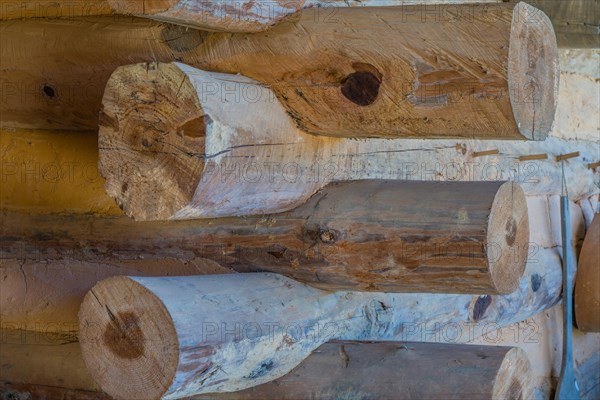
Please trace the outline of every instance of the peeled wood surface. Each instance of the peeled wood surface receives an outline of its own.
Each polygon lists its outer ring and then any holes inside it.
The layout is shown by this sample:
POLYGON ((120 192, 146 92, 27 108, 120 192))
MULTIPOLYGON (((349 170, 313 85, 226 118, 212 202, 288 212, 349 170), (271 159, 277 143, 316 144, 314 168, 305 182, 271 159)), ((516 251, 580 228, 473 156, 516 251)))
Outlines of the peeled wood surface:
POLYGON ((391 291, 470 293, 508 293, 515 289, 526 262, 529 231, 526 200, 518 184, 497 182, 413 182, 366 180, 332 184, 312 197, 306 204, 286 213, 263 216, 199 221, 195 223, 199 234, 196 238, 202 245, 202 257, 216 260, 224 266, 242 271, 268 271, 280 273, 322 288, 391 291))
MULTIPOLYGON (((118 13, 149 17, 153 19, 211 31, 242 32, 253 32, 264 31, 287 17, 298 18, 294 14, 300 11, 329 22, 335 22, 336 8, 357 6, 364 7, 396 6, 414 3, 414 12, 418 12, 420 8, 427 6, 426 2, 417 0, 318 0, 244 0, 240 1, 224 0, 215 0, 209 1, 195 0, 107 0, 113 9, 118 13)), ((501 0, 485 0, 481 1, 465 0, 437 0, 441 4, 466 3, 499 3, 501 0)))
MULTIPOLYGON (((287 374, 319 346, 332 339, 361 340, 374 332, 382 338, 397 335, 408 326, 394 314, 409 305, 397 303, 394 295, 345 292, 330 293, 311 288, 279 275, 261 273, 159 278, 129 277, 113 277, 96 284, 86 296, 79 311, 79 335, 83 356, 88 370, 103 390, 118 398, 179 398, 204 393, 237 391, 271 381, 287 374)), ((510 390, 501 379, 494 391, 510 390)))
POLYGON ((600 36, 598 32, 600 9, 600 3, 596 0, 572 0, 568 1, 554 0, 533 0, 531 4, 545 12, 552 21, 557 36, 558 46, 565 48, 600 48, 600 36))
POLYGON ((600 332, 600 250, 599 246, 600 242, 600 215, 596 214, 590 227, 588 228, 578 260, 574 296, 575 323, 580 330, 586 332, 600 332))
POLYGON ((6 20, 28 18, 69 18, 85 16, 106 15, 115 13, 107 0, 96 0, 92 1, 82 0, 3 0, 0 6, 0 20, 6 20))
MULTIPOLYGON (((10 329, 38 329, 38 323, 52 324, 58 321, 73 325, 76 320, 76 312, 85 293, 99 280, 115 275, 124 274, 138 276, 159 275, 162 269, 166 275, 213 274, 247 270, 238 253, 240 246, 217 241, 206 235, 206 224, 198 224, 199 221, 159 222, 135 222, 126 217, 114 218, 87 216, 34 216, 9 213, 3 215, 2 242, 6 280, 2 282, 0 307, 2 318, 10 329)), ((545 208, 541 218, 535 213, 530 216, 532 226, 528 262, 523 276, 516 291, 507 296, 430 294, 421 293, 396 295, 398 307, 397 321, 408 321, 418 323, 462 323, 472 320, 479 322, 492 321, 502 325, 527 319, 555 304, 560 297, 561 279, 560 258, 552 243, 540 238, 549 228, 545 225, 539 225, 547 214, 545 208)), ((281 248, 274 245, 266 250, 273 253, 264 256, 274 258, 280 254, 281 248)), ((318 242, 312 250, 318 251, 323 245, 318 242)), ((372 340, 382 339, 373 332, 372 340)), ((414 340, 429 340, 423 337, 414 340)))
POLYGON ((234 34, 226 41, 207 40, 206 45, 215 56, 199 67, 231 73, 239 73, 270 85, 299 127, 310 133, 333 136, 380 137, 471 137, 475 131, 482 137, 491 138, 544 140, 553 122, 558 84, 558 62, 555 38, 550 21, 540 12, 520 2, 517 6, 506 4, 496 6, 493 16, 484 11, 485 5, 455 5, 459 11, 464 6, 475 15, 467 20, 423 20, 420 14, 409 14, 404 8, 339 8, 335 23, 323 23, 303 14, 297 22, 283 23, 266 32, 253 35, 234 34), (529 23, 525 15, 536 15, 536 22, 529 23))
POLYGON ((335 400, 346 398, 399 399, 495 399, 530 399, 533 395, 532 384, 533 376, 529 360, 523 351, 518 348, 491 346, 386 342, 330 342, 319 347, 297 367, 286 375, 272 382, 237 392, 198 396, 193 399, 236 400, 304 400, 308 399, 335 400))
MULTIPOLYGON (((331 181, 352 179, 351 171, 361 168, 374 171, 369 177, 378 178, 389 172, 388 164, 403 166, 402 156, 392 161, 389 154, 410 151, 393 149, 394 142, 373 139, 362 141, 311 135, 297 129, 271 90, 251 79, 236 75, 206 72, 178 63, 169 64, 151 63, 120 67, 112 75, 105 92, 100 121, 99 144, 101 173, 106 179, 106 190, 127 214, 139 220, 202 218, 238 215, 251 215, 286 211, 299 206, 318 190, 331 181)), ((456 152, 456 146, 453 142, 449 147, 456 152)))
MULTIPOLYGON (((337 7, 353 7, 410 6, 410 12, 419 14, 426 18, 443 18, 456 12, 455 3, 487 3, 487 10, 493 10, 500 0, 473 1, 469 0, 438 0, 433 4, 420 0, 299 0, 292 1, 252 0, 239 1, 225 0, 202 1, 198 0, 142 1, 138 0, 108 0, 114 10, 120 13, 133 14, 167 22, 213 31, 246 32, 255 32, 265 30, 286 18, 299 19, 299 11, 325 22, 336 22, 337 7)), ((597 0, 533 0, 529 3, 546 13, 552 21, 557 37, 559 47, 582 48, 600 48, 600 39, 597 32, 599 9, 597 0)))
MULTIPOLYGON (((30 27, 26 22, 3 23, 3 64, 6 71, 7 91, 14 100, 6 104, 2 123, 25 127, 35 123, 43 127, 95 128, 101 93, 110 73, 118 66, 137 62, 178 60, 199 68, 245 75, 271 86, 299 127, 314 133, 342 136, 423 137, 471 137, 475 132, 482 137, 544 139, 553 119, 558 76, 557 55, 550 23, 538 12, 539 24, 511 25, 513 5, 502 5, 501 13, 480 21, 422 22, 418 15, 410 14, 405 22, 401 10, 392 8, 340 8, 336 23, 324 23, 304 14, 299 21, 283 22, 268 32, 256 34, 212 34, 144 21, 117 18, 63 22, 46 21, 30 27), (20 41, 25 30, 32 39, 26 54, 20 41), (511 28, 515 33, 525 27, 525 36, 514 39, 509 51, 511 28), (32 53, 38 54, 42 67, 27 62, 32 53), (425 43, 420 36, 427 33, 431 40, 416 49, 411 43, 425 43), (61 106, 60 118, 51 110, 54 106, 61 106), (466 40, 448 41, 448 35, 466 40), (536 62, 522 63, 529 56, 536 62), (535 104, 526 100, 535 96, 535 104), (473 42, 473 37, 487 39, 473 42), (47 41, 50 31, 54 40, 47 41), (31 114, 40 116, 32 121, 31 114)), ((522 4, 518 10, 526 12, 526 6, 522 4)))

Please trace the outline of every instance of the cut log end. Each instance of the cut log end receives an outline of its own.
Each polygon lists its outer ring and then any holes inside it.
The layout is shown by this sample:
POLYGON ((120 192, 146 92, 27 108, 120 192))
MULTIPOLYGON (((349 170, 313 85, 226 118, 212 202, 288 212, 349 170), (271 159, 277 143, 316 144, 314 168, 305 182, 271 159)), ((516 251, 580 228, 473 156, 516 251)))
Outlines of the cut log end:
POLYGON ((117 399, 149 399, 160 398, 170 387, 175 376, 179 360, 179 345, 173 322, 162 301, 146 288, 127 277, 113 277, 100 282, 86 295, 79 311, 79 338, 86 367, 100 387, 108 394, 117 399))
POLYGON ((166 11, 178 3, 180 0, 108 0, 110 7, 116 12, 120 14, 133 15, 150 15, 166 11))
POLYGON ((519 2, 513 10, 510 38, 508 68, 509 94, 514 117, 519 131, 526 139, 535 140, 545 140, 551 128, 554 118, 557 102, 559 79, 559 70, 558 49, 555 33, 550 19, 540 10, 524 2, 519 2))
POLYGON ((196 91, 186 75, 174 64, 149 63, 119 67, 111 77, 106 87, 100 119, 99 142, 100 153, 99 168, 106 181, 106 191, 127 214, 137 220, 166 220, 190 203, 204 168, 205 119, 196 91))
POLYGON ((533 389, 534 385, 531 381, 532 374, 530 362, 525 352, 519 348, 511 348, 505 355, 495 378, 492 393, 492 399, 505 399, 524 400, 534 398, 533 389))
POLYGON ((576 324, 579 330, 586 332, 600 332, 600 252, 598 248, 598 243, 600 243, 600 214, 596 214, 586 234, 579 258, 576 277, 576 283, 574 293, 574 309, 576 324))
POLYGON ((527 259, 529 236, 529 225, 526 199, 523 190, 517 183, 507 182, 502 185, 497 192, 493 202, 488 222, 487 239, 487 254, 490 265, 489 270, 492 284, 499 294, 508 294, 517 289, 520 279, 524 272, 527 259))

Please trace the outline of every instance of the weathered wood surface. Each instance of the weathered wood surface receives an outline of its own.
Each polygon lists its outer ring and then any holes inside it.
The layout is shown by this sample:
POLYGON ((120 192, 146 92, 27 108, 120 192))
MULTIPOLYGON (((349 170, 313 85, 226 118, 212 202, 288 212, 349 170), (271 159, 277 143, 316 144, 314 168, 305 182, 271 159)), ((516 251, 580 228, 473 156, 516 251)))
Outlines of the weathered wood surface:
POLYGON ((569 1, 551 0, 534 0, 529 3, 546 13, 551 20, 557 36, 558 47, 567 48, 600 48, 600 37, 598 30, 600 23, 600 3, 596 0, 573 0, 569 1))
MULTIPOLYGON (((237 391, 271 381, 288 373, 320 345, 332 339, 365 340, 372 335, 388 339, 405 335, 414 326, 402 316, 420 311, 411 307, 415 303, 400 295, 351 292, 323 292, 276 274, 254 273, 188 277, 145 278, 141 277, 113 277, 100 282, 86 295, 79 312, 79 338, 85 363, 96 382, 109 394, 123 399, 140 395, 144 398, 178 398, 203 393, 237 391)), ((488 296, 482 296, 470 306, 475 321, 479 322, 488 318, 487 309, 494 300, 488 296)), ((433 311, 429 300, 428 317, 430 324, 433 311)), ((453 324, 456 333, 462 326, 453 324)), ((496 314, 495 324, 502 324, 496 314)))
MULTIPOLYGON (((132 25, 128 19, 74 21, 60 25, 52 20, 27 30, 36 53, 45 53, 48 59, 44 67, 23 65, 19 60, 23 46, 18 45, 27 22, 4 23, 2 52, 7 76, 6 90, 10 99, 20 99, 7 104, 5 122, 28 121, 24 112, 33 115, 31 108, 48 108, 50 104, 63 107, 60 119, 40 116, 40 123, 59 125, 71 122, 71 128, 94 127, 97 120, 90 110, 98 110, 99 94, 113 69, 120 65, 144 61, 181 61, 196 67, 230 73, 240 73, 272 87, 282 104, 303 130, 326 135, 372 137, 471 137, 475 131, 486 137, 544 139, 553 120, 558 86, 558 58, 551 25, 540 12, 538 22, 526 24, 519 18, 511 25, 513 5, 503 5, 505 12, 485 17, 482 21, 423 22, 415 13, 405 17, 400 10, 391 8, 340 8, 338 24, 321 23, 307 16, 280 24, 268 32, 253 34, 211 34, 139 20, 132 25), (49 29, 53 30, 56 40, 46 43, 49 29), (486 37, 485 41, 472 41, 471 37, 486 37), (448 35, 466 39, 448 41, 448 35), (41 100, 38 104, 26 104, 35 98, 41 100), (78 101, 88 102, 88 108, 84 108, 78 101), (425 43, 418 35, 429 37, 425 43)), ((526 5, 515 7, 516 12, 527 13, 526 5)))
MULTIPOLYGON (((354 0, 350 1, 322 0, 273 1, 265 0, 240 1, 228 0, 205 1, 201 0, 175 0, 150 3, 137 0, 109 0, 115 11, 122 13, 148 17, 153 19, 207 30, 237 32, 253 32, 265 30, 286 18, 300 19, 299 12, 311 15, 322 22, 336 23, 337 7, 361 7, 408 6, 405 12, 419 15, 424 20, 430 19, 441 20, 456 18, 468 19, 472 13, 460 12, 456 4, 477 3, 486 3, 486 12, 492 14, 500 0, 484 1, 460 0, 439 0, 432 4, 419 0, 354 0)), ((599 9, 597 0, 534 0, 527 2, 547 14, 552 21, 558 40, 558 46, 576 48, 600 47, 599 38, 597 33, 599 9)), ((469 10, 466 6, 462 10, 469 10)))
POLYGON ((272 382, 238 392, 202 395, 194 398, 198 400, 249 400, 253 399, 274 400, 304 400, 308 399, 335 400, 350 398, 396 399, 496 399, 533 399, 532 380, 533 376, 528 358, 522 349, 509 347, 445 344, 429 344, 406 342, 377 342, 373 343, 345 342, 330 342, 321 346, 300 364, 286 375, 272 382))
POLYGON ((509 293, 515 289, 525 267, 529 237, 529 229, 525 197, 518 184, 497 182, 471 182, 457 183, 378 181, 357 181, 330 185, 314 196, 304 205, 290 212, 265 216, 198 221, 194 224, 197 233, 192 240, 199 244, 201 257, 215 260, 225 267, 243 271, 267 271, 280 273, 321 288, 398 292, 491 293, 509 293))
POLYGON ((575 321, 578 328, 585 332, 600 332, 600 250, 599 246, 600 242, 600 218, 599 214, 595 214, 593 221, 587 231, 579 257, 575 285, 574 301, 575 321))
POLYGON ((96 0, 92 1, 80 0, 3 0, 0 4, 0 20, 7 20, 29 18, 66 18, 81 17, 101 15, 109 15, 115 12, 113 8, 107 0, 96 0))
MULTIPOLYGON (((37 330, 65 323, 65 329, 73 333, 76 323, 76 312, 86 292, 98 281, 116 275, 126 274, 132 276, 214 274, 246 270, 236 248, 215 241, 203 242, 208 237, 203 234, 205 228, 194 221, 162 222, 135 222, 127 218, 112 218, 88 216, 27 215, 10 213, 2 213, 2 265, 6 278, 1 283, 0 312, 7 329, 22 329, 37 330)), ((560 258, 557 251, 557 242, 551 238, 553 231, 550 216, 557 210, 550 207, 546 197, 528 198, 531 233, 527 266, 517 291, 507 296, 475 296, 406 294, 402 301, 410 305, 399 318, 405 321, 443 324, 471 320, 476 302, 475 322, 488 315, 490 321, 505 324, 523 320, 553 305, 559 299, 561 283, 560 258)), ((573 237, 580 239, 583 234, 581 212, 577 213, 580 207, 572 206, 573 237)), ((305 251, 321 251, 323 244, 319 244, 305 251)), ((274 258, 280 249, 274 246, 271 250, 274 258)), ((422 335, 417 340, 426 340, 422 335)))
POLYGON ((0 203, 2 209, 11 209, 32 214, 45 213, 79 214, 84 213, 118 215, 122 213, 113 200, 106 195, 103 178, 98 171, 98 140, 96 132, 43 131, 35 130, 0 130, 0 151, 2 159, 0 167, 1 182, 0 203))
MULTIPOLYGON (((248 78, 198 70, 181 64, 138 64, 117 69, 108 83, 103 102, 99 132, 100 169, 107 182, 107 191, 129 215, 137 219, 178 219, 282 212, 302 204, 321 187, 331 181, 352 179, 352 173, 361 168, 373 178, 392 176, 397 179, 389 165, 400 163, 409 155, 402 154, 392 161, 389 154, 416 151, 394 148, 398 143, 373 139, 365 141, 308 135, 295 127, 271 90, 248 78)), ((449 149, 456 155, 456 143, 434 149, 449 149)), ((461 170, 452 160, 449 164, 461 170)))
MULTIPOLYGON (((286 109, 299 127, 310 133, 330 136, 375 137, 467 137, 477 131, 481 137, 508 139, 512 138, 542 140, 546 137, 554 118, 558 85, 558 55, 551 23, 543 15, 521 2, 518 6, 504 5, 500 12, 489 15, 479 9, 470 21, 426 21, 402 8, 339 8, 337 23, 321 23, 303 15, 299 20, 277 26, 270 31, 253 35, 235 34, 224 40, 206 39, 209 58, 202 63, 205 69, 242 74, 271 86, 286 109), (536 22, 528 21, 529 15, 536 15, 536 22)), ((469 5, 475 9, 483 5, 469 5)))
POLYGON ((337 7, 364 7, 401 6, 412 5, 411 13, 420 13, 422 8, 429 7, 429 12, 435 14, 448 11, 444 7, 452 7, 456 4, 473 3, 490 3, 489 8, 502 0, 438 0, 434 6, 421 0, 352 0, 348 1, 340 0, 302 0, 286 1, 282 0, 270 1, 266 0, 252 1, 215 0, 211 1, 193 0, 164 0, 151 2, 134 0, 108 0, 114 11, 123 14, 130 14, 162 21, 210 31, 243 32, 259 32, 267 29, 286 18, 299 18, 298 12, 309 13, 316 19, 328 23, 336 23, 337 7))
POLYGON ((286 211, 301 205, 320 188, 341 175, 340 171, 351 169, 354 159, 362 154, 375 154, 370 158, 385 157, 390 142, 384 141, 367 142, 313 136, 296 129, 271 92, 254 81, 241 77, 201 71, 179 64, 141 64, 117 69, 109 82, 104 96, 99 135, 100 171, 106 179, 106 189, 128 215, 140 220, 199 218, 270 213, 286 211), (233 80, 237 86, 233 89, 241 93, 257 93, 257 99, 237 98, 232 102, 224 101, 222 87, 233 80))

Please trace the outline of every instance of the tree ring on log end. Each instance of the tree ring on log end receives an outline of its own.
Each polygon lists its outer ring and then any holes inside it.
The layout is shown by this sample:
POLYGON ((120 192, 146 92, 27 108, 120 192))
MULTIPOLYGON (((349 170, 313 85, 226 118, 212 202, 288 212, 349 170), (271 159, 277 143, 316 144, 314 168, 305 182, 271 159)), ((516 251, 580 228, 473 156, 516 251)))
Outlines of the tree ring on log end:
POLYGON ((143 286, 128 277, 120 276, 103 280, 87 293, 82 303, 79 313, 79 337, 84 361, 93 378, 106 393, 116 399, 160 398, 170 387, 176 374, 179 358, 179 345, 172 318, 161 300, 143 286))
POLYGON ((520 133, 526 138, 532 140, 545 140, 552 126, 557 103, 559 80, 559 69, 558 50, 555 33, 550 19, 540 10, 520 1, 513 10, 510 37, 508 68, 508 76, 509 94, 514 118, 520 133))
POLYGON ((145 15, 154 14, 166 11, 178 3, 180 0, 108 0, 110 7, 119 14, 130 14, 145 15))
POLYGON ((505 355, 495 377, 493 386, 491 399, 498 400, 503 399, 520 400, 524 400, 533 398, 533 383, 531 379, 532 374, 530 362, 525 352, 519 348, 511 348, 505 355))
POLYGON ((489 270, 492 284, 499 294, 508 294, 516 289, 525 269, 527 259, 529 236, 529 225, 526 199, 522 188, 514 182, 507 182, 500 187, 493 201, 488 222, 487 239, 487 255, 489 262, 489 270))
POLYGON ((100 121, 99 138, 100 157, 99 162, 100 173, 106 180, 105 188, 108 194, 113 197, 126 214, 137 220, 167 220, 191 202, 204 168, 204 157, 206 124, 196 91, 189 79, 175 64, 134 64, 118 68, 112 75, 106 87, 100 121))

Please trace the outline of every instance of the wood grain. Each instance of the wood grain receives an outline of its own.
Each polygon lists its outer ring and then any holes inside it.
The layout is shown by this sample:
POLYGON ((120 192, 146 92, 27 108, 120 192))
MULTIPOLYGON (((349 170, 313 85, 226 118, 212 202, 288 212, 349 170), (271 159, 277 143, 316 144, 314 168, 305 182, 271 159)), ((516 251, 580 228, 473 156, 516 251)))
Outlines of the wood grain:
POLYGON ((587 232, 580 252, 575 283, 574 300, 575 321, 579 330, 586 332, 600 332, 600 252, 598 246, 600 242, 600 217, 596 214, 587 232))
POLYGON ((493 14, 487 14, 483 5, 467 5, 474 17, 467 20, 423 21, 418 13, 403 12, 401 8, 339 8, 335 23, 324 23, 304 14, 297 20, 285 21, 268 31, 255 34, 208 33, 146 21, 113 18, 64 21, 46 21, 30 27, 27 21, 3 22, 3 68, 7 73, 4 86, 10 100, 3 115, 3 123, 25 128, 36 122, 39 127, 96 128, 100 97, 109 75, 117 66, 139 62, 177 60, 202 69, 245 75, 271 87, 298 127, 311 133, 333 136, 368 137, 471 137, 475 134, 488 138, 543 140, 553 122, 558 76, 557 51, 551 24, 542 13, 536 13, 536 22, 526 23, 512 14, 533 12, 524 5, 501 4, 493 14), (27 53, 18 42, 25 30, 31 39, 27 53), (24 65, 32 52, 40 55, 40 64, 24 65), (62 107, 59 119, 55 107, 62 107))
MULTIPOLYGON (((330 293, 314 289, 278 275, 259 273, 187 277, 144 278, 140 277, 115 277, 99 282, 86 296, 79 311, 80 329, 79 335, 84 360, 90 373, 105 392, 117 398, 179 398, 205 393, 238 391, 277 379, 288 373, 321 345, 332 339, 362 339, 372 329, 383 329, 379 334, 384 336, 405 328, 404 322, 393 319, 396 305, 383 295, 373 296, 349 292, 330 293), (376 308, 384 311, 374 315, 376 308)), ((519 382, 510 377, 516 366, 508 362, 495 381, 493 391, 504 394, 520 391, 505 384, 519 382)))
POLYGON ((286 375, 272 382, 237 392, 196 396, 197 400, 249 400, 253 399, 276 400, 303 400, 310 399, 333 400, 346 398, 407 399, 527 399, 533 397, 531 367, 526 355, 521 349, 495 346, 383 342, 367 343, 366 342, 328 342, 318 348, 300 364, 286 375))

